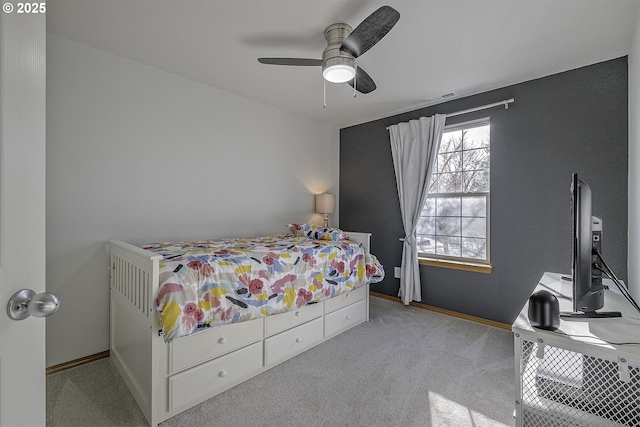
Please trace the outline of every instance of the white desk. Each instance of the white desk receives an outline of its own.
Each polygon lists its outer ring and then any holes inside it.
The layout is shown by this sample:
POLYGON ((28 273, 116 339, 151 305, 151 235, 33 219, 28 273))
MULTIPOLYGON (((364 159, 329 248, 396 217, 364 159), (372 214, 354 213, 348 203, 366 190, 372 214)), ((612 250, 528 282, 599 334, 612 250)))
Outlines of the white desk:
MULTIPOLYGON (((511 327, 514 333, 516 380, 516 426, 598 426, 640 426, 640 345, 622 345, 618 343, 629 342, 640 343, 640 315, 621 294, 605 290, 605 304, 602 311, 618 311, 622 313, 622 318, 590 319, 562 318, 557 332, 533 328, 528 321, 528 301, 511 327)), ((570 281, 561 280, 561 274, 545 273, 534 291, 547 290, 558 297, 560 311, 572 311, 572 286, 570 281)))

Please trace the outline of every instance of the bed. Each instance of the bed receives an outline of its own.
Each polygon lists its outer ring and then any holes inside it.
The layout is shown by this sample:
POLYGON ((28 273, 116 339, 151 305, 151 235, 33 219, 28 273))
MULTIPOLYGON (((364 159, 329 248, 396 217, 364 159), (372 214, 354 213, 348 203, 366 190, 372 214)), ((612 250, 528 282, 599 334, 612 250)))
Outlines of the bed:
POLYGON ((315 228, 290 224, 291 234, 256 238, 153 244, 140 247, 118 240, 111 240, 110 315, 110 356, 149 423, 153 426, 368 320, 369 316, 369 284, 382 280, 385 272, 369 250, 370 234, 353 232, 327 235, 315 228), (304 262, 318 268, 322 263, 332 266, 327 271, 302 273, 300 269, 304 262), (207 267, 207 258, 214 258, 224 264, 207 267), (237 274, 234 280, 224 265, 230 265, 237 274), (255 244, 260 245, 258 255, 248 249, 255 244), (346 255, 357 258, 340 263, 346 255), (317 250, 319 255, 312 255, 310 250, 317 250))

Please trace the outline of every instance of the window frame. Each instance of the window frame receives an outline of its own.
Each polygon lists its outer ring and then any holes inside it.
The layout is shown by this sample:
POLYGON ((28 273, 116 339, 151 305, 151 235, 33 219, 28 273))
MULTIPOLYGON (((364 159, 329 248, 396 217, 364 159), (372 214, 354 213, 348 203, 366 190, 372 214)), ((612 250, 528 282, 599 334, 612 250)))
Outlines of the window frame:
MULTIPOLYGON (((418 251, 418 257, 421 264, 432 265, 465 270, 491 273, 490 234, 490 203, 491 187, 490 183, 491 169, 491 136, 489 136, 489 159, 488 163, 489 179, 489 186, 488 191, 476 192, 462 192, 432 193, 427 195, 427 198, 437 198, 454 197, 459 198, 484 196, 486 201, 485 220, 485 238, 486 242, 485 255, 484 259, 471 258, 459 256, 426 253, 418 251)), ((491 135, 491 130, 490 117, 477 119, 446 126, 443 133, 453 131, 479 127, 489 125, 489 135, 491 135)), ((459 217, 461 222, 463 217, 461 214, 459 217)), ((462 153, 466 150, 458 150, 462 153)), ((440 155, 440 149, 437 154, 440 155)))

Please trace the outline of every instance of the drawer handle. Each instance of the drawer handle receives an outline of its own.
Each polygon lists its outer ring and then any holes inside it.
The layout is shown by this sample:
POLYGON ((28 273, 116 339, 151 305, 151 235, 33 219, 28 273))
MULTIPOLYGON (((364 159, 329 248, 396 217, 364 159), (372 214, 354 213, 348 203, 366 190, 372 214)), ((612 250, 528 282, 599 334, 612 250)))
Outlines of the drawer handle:
POLYGON ((349 298, 350 296, 350 294, 348 293, 346 294, 345 295, 345 299, 349 298))
POLYGON ((302 342, 302 338, 301 337, 297 337, 299 338, 296 338, 296 343, 300 343, 302 342))
POLYGON ((301 316, 301 312, 300 311, 296 311, 295 314, 296 318, 297 317, 301 316))
POLYGON ((227 341, 225 337, 221 337, 220 339, 219 337, 218 343, 221 344, 225 344, 227 341))
POLYGON ((350 314, 346 315, 345 319, 348 320, 350 320, 351 316, 349 315, 350 314))
POLYGON ((219 372, 218 376, 222 378, 226 377, 227 374, 226 371, 223 370, 219 372))

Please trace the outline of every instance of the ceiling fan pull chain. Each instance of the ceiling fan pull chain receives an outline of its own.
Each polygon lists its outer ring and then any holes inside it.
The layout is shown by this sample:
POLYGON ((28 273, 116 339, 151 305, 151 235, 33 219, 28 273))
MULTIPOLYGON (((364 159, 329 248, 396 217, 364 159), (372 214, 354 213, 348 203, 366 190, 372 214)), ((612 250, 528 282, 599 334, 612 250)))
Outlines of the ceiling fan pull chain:
POLYGON ((356 63, 355 67, 355 71, 354 80, 353 89, 354 87, 353 97, 356 98, 357 86, 357 70, 358 68, 356 63))
POLYGON ((323 78, 323 108, 326 108, 326 82, 323 78))

